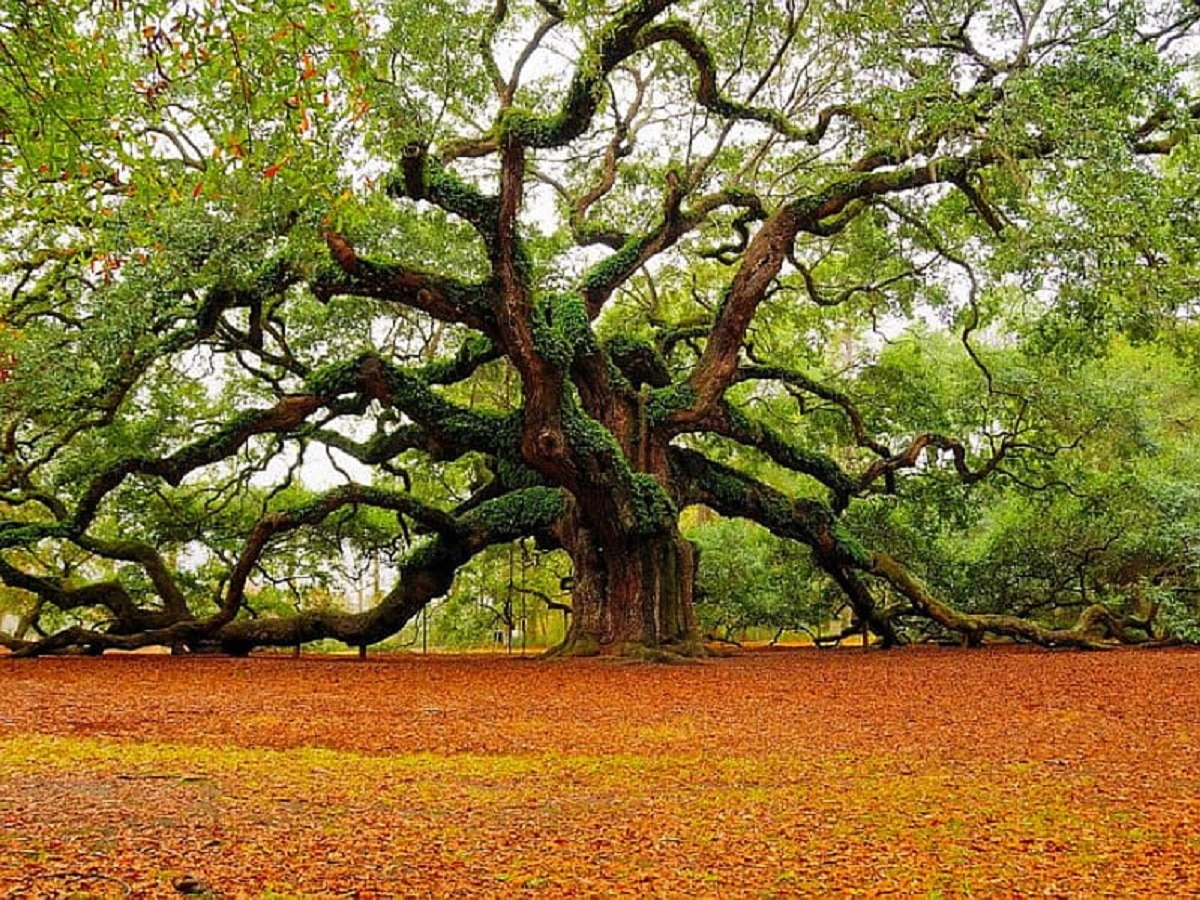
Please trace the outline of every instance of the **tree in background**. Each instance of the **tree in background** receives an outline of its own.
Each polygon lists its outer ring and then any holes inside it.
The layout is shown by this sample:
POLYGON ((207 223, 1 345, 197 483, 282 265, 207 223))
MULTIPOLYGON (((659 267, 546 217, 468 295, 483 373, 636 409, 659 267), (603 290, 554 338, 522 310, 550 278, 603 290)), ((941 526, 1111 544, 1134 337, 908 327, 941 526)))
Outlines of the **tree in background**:
POLYGON ((568 653, 701 652, 693 604, 695 553, 679 529, 679 511, 697 503, 800 544, 885 645, 899 640, 897 609, 975 640, 987 633, 1075 646, 1129 633, 1106 606, 1090 605, 1074 625, 953 607, 924 586, 899 560, 857 539, 847 517, 931 466, 970 484, 1023 471, 1049 451, 1028 425, 1035 391, 994 377, 987 347, 1040 343, 1062 358, 1097 351, 1109 331, 1151 336, 1194 313, 1197 234, 1196 4, 1082 0, 1053 3, 566 2, 535 0, 489 4, 159 0, 0 1, 0 176, 3 180, 3 483, 0 579, 41 607, 78 616, 79 625, 11 646, 24 653, 166 644, 237 651, 330 638, 361 646, 387 638, 449 588, 457 570, 488 547, 527 537, 568 554, 573 568, 568 653), (903 398, 928 413, 908 430, 855 377, 864 334, 927 318, 946 324, 971 370, 974 405, 965 416, 943 408, 951 384, 903 398), (388 564, 390 586, 369 608, 254 615, 254 592, 320 546, 388 564), (324 459, 324 480, 303 476, 324 459))
POLYGON ((841 610, 832 599, 822 574, 814 569, 809 556, 800 545, 776 537, 764 528, 736 520, 723 519, 699 523, 684 532, 696 544, 699 555, 697 578, 697 606, 698 618, 705 632, 718 640, 736 641, 752 628, 768 629, 772 632, 771 643, 779 641, 786 632, 797 632, 819 641, 826 626, 841 610))
POLYGON ((407 636, 409 644, 445 648, 490 648, 510 651, 548 648, 560 642, 565 635, 571 607, 562 587, 569 582, 569 561, 559 552, 546 553, 535 549, 527 542, 489 547, 458 571, 453 585, 446 597, 426 607, 425 616, 414 622, 401 637, 407 636))

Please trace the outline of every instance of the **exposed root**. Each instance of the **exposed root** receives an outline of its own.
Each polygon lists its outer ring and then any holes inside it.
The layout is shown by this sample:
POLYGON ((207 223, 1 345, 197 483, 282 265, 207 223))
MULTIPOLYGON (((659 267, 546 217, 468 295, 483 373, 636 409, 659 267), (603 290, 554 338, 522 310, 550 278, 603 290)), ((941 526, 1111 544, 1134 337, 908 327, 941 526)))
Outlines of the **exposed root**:
POLYGON ((546 652, 546 658, 586 657, 601 657, 633 662, 649 662, 670 664, 691 662, 714 654, 699 637, 682 641, 653 646, 638 642, 630 641, 607 644, 602 644, 591 636, 570 637, 562 644, 546 652))

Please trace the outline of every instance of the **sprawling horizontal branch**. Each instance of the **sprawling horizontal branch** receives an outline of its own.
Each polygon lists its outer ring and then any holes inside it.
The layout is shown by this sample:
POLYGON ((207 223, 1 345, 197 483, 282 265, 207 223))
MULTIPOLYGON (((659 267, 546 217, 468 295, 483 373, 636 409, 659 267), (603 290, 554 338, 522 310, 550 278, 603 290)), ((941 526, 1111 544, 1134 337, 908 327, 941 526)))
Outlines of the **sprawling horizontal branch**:
MULTIPOLYGON (((103 633, 88 632, 90 646, 128 648, 128 640, 143 636, 142 645, 194 640, 211 633, 234 618, 242 605, 249 576, 258 565, 268 544, 279 534, 319 524, 333 512, 348 505, 372 506, 401 512, 436 532, 456 536, 465 530, 455 518, 409 495, 354 484, 334 489, 301 507, 273 512, 259 521, 249 534, 244 547, 232 569, 218 614, 203 620, 195 619, 158 554, 151 548, 136 542, 105 542, 85 536, 79 539, 80 545, 109 558, 130 560, 140 563, 165 596, 162 610, 140 607, 122 584, 112 581, 75 586, 58 579, 31 575, 0 559, 0 580, 11 586, 27 590, 64 611, 101 606, 111 612, 115 621, 103 633)), ((54 635, 49 646, 62 639, 54 635)))
POLYGON ((839 525, 834 511, 825 503, 807 498, 793 498, 736 469, 708 459, 697 451, 679 447, 671 447, 671 465, 677 492, 676 501, 682 505, 703 504, 726 516, 749 519, 762 525, 775 534, 804 543, 823 556, 838 560, 842 565, 864 567, 870 559, 839 525))
POLYGON ((416 309, 442 321, 466 325, 488 335, 494 335, 496 331, 492 308, 495 289, 489 282, 468 283, 394 263, 380 262, 360 256, 344 236, 328 231, 324 237, 340 270, 323 276, 314 283, 313 290, 319 298, 327 298, 340 294, 371 298, 416 309))
POLYGON ((74 647, 97 651, 105 649, 131 649, 156 644, 173 646, 217 643, 230 652, 247 652, 255 646, 289 646, 330 637, 354 646, 365 646, 392 636, 427 603, 448 590, 458 569, 477 553, 491 545, 530 536, 551 540, 550 530, 567 512, 567 500, 560 491, 550 488, 528 488, 484 502, 456 518, 409 495, 350 484, 333 490, 301 507, 271 514, 257 524, 234 568, 219 613, 207 618, 182 620, 132 633, 115 633, 75 627, 36 641, 3 640, 17 655, 29 656, 58 652, 74 647), (366 505, 395 510, 423 522, 437 533, 404 558, 397 586, 374 608, 360 613, 310 612, 287 618, 236 618, 249 577, 271 540, 282 533, 319 525, 326 517, 347 505, 366 505))
POLYGON ((478 371, 480 367, 503 358, 502 354, 492 341, 486 338, 478 337, 464 341, 453 358, 434 360, 423 365, 418 376, 428 384, 454 384, 465 380, 478 371))
MULTIPOLYGON (((324 367, 311 375, 309 384, 317 396, 327 399, 341 395, 362 393, 388 407, 398 409, 422 427, 426 448, 436 455, 457 456, 472 450, 504 456, 513 455, 518 444, 519 414, 506 415, 470 410, 447 400, 431 387, 432 380, 442 374, 442 368, 436 365, 410 370, 391 364, 375 353, 365 353, 356 358, 324 367)), ((403 440, 417 436, 409 432, 403 440)))
POLYGON ((199 468, 229 457, 253 437, 260 434, 287 432, 295 429, 305 422, 308 416, 324 404, 324 398, 317 395, 292 395, 282 399, 271 408, 250 410, 239 415, 214 434, 191 444, 166 458, 134 457, 122 460, 93 479, 76 507, 72 525, 75 531, 82 532, 92 520, 101 502, 128 477, 135 475, 158 477, 172 485, 178 485, 187 474, 199 468))
POLYGON ((835 404, 847 417, 856 446, 867 448, 880 457, 855 478, 845 497, 863 492, 880 479, 890 479, 897 471, 915 467, 927 450, 934 449, 948 453, 956 472, 964 483, 971 484, 984 480, 997 471, 1012 447, 1008 439, 1001 442, 979 468, 972 469, 967 460, 967 448, 960 440, 936 433, 924 433, 914 436, 902 450, 894 452, 867 432, 861 412, 848 396, 799 373, 772 366, 746 366, 738 369, 737 380, 751 379, 776 380, 835 404))
POLYGON ((424 450, 436 459, 442 444, 420 426, 409 424, 385 431, 381 429, 363 442, 333 430, 318 428, 305 435, 328 447, 336 449, 365 465, 385 467, 398 456, 409 450, 424 450))
MULTIPOLYGON (((424 428, 424 446, 434 454, 457 456, 474 449, 506 458, 517 466, 519 417, 473 412, 443 399, 429 385, 478 364, 494 352, 488 347, 473 345, 446 365, 432 364, 411 371, 389 364, 374 354, 322 368, 309 376, 310 393, 287 395, 271 407, 247 410, 237 415, 212 434, 198 440, 163 458, 136 456, 123 459, 98 474, 86 487, 72 514, 60 501, 53 504, 59 515, 54 522, 0 522, 0 549, 33 544, 47 538, 75 539, 86 532, 103 501, 129 477, 141 475, 161 479, 171 485, 179 485, 189 473, 232 456, 256 435, 301 432, 313 413, 344 394, 359 394, 403 411, 424 428)), ((382 452, 380 444, 368 451, 375 456, 382 452)))
POLYGON ((76 542, 80 547, 105 559, 136 563, 146 574, 162 602, 165 613, 178 616, 188 615, 187 598, 162 555, 155 547, 142 541, 126 540, 105 541, 86 534, 77 537, 76 542))
POLYGON ((864 622, 890 646, 897 641, 894 627, 879 611, 871 593, 857 573, 869 564, 872 556, 838 523, 835 512, 827 505, 811 499, 794 499, 740 471, 708 459, 695 451, 674 447, 671 453, 671 466, 681 491, 679 503, 701 503, 726 516, 749 519, 758 523, 776 535, 803 543, 811 548, 814 560, 844 591, 860 621, 864 622))
POLYGON ((114 630, 121 632, 157 627, 180 619, 178 614, 140 608, 127 589, 118 581, 108 581, 79 585, 75 585, 58 578, 30 574, 0 558, 0 580, 7 586, 26 591, 64 611, 98 607, 106 609, 115 619, 114 630))
POLYGON ((223 626, 214 636, 228 651, 245 652, 257 646, 293 646, 304 642, 332 638, 353 646, 366 646, 393 636, 431 600, 447 592, 458 569, 486 547, 532 535, 543 535, 567 512, 564 494, 551 488, 529 488, 483 503, 455 521, 454 532, 439 534, 412 552, 401 565, 398 584, 375 607, 361 613, 308 612, 289 618, 236 619, 223 626))
POLYGON ((1110 646, 1101 639, 1107 635, 1127 643, 1135 641, 1127 632, 1122 621, 1109 610, 1101 605, 1089 606, 1071 629, 1053 629, 1045 628, 1030 620, 1008 615, 963 613, 938 600, 902 566, 885 553, 875 553, 868 571, 888 582, 896 590, 911 602, 916 610, 949 630, 961 634, 970 642, 977 643, 986 634, 998 635, 1048 646, 1071 647, 1086 649, 1104 649, 1110 646))
POLYGON ((249 577, 258 564, 267 546, 277 535, 320 524, 332 513, 351 504, 392 510, 412 518, 441 535, 451 539, 460 537, 460 524, 453 516, 408 494, 351 484, 338 487, 297 508, 270 513, 258 522, 247 537, 244 548, 232 569, 220 611, 210 622, 210 626, 220 627, 234 618, 241 607, 249 577))
POLYGON ((843 511, 860 488, 858 484, 832 457, 795 446, 775 430, 749 417, 728 403, 722 403, 714 414, 703 421, 703 431, 728 437, 745 446, 757 449, 774 462, 792 471, 815 479, 830 491, 835 511, 843 511))

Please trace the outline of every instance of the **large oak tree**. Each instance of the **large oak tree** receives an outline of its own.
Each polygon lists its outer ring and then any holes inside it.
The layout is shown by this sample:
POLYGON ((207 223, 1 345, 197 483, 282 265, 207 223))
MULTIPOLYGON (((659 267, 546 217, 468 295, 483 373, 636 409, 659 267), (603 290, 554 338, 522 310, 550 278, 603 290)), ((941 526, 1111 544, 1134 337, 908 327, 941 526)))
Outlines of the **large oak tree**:
POLYGON ((392 636, 485 547, 526 537, 566 551, 573 565, 567 652, 701 652, 692 607, 696 554, 679 530, 680 511, 699 503, 801 543, 847 597, 861 626, 892 643, 897 615, 924 615, 974 641, 989 633, 1048 643, 1089 645, 1137 627, 1096 606, 1066 630, 1003 614, 965 614, 938 600, 893 557, 864 546, 840 521, 847 509, 933 465, 971 482, 1012 473, 1037 452, 1022 392, 992 379, 986 343, 1023 341, 1014 323, 1062 338, 1062 353, 1076 352, 1095 328, 1150 329, 1194 310, 1197 275, 1197 8, 1193 2, 1025 0, 843 3, 814 0, 445 3, 278 0, 4 0, 0 7, 0 161, 4 355, 0 580, 28 600, 22 635, 4 640, 21 653, 166 644, 240 651, 330 637, 361 646, 392 636), (921 317, 953 328, 978 377, 979 415, 967 433, 893 433, 848 389, 849 338, 874 321, 883 336, 921 317), (332 560, 388 550, 395 582, 370 608, 263 615, 254 599, 296 559, 326 551, 332 560), (319 490, 302 477, 319 457, 345 461, 319 490), (75 626, 35 633, 55 611, 75 614, 75 626))

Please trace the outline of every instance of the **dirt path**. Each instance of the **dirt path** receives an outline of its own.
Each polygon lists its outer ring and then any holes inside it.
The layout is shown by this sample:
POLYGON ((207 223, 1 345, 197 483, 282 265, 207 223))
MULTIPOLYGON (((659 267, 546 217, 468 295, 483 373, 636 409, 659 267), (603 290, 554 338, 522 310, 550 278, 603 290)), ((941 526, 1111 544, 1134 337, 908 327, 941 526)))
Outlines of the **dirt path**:
POLYGON ((889 653, 781 651, 678 667, 483 657, 396 657, 367 660, 260 658, 237 660, 156 657, 0 661, 0 896, 170 896, 188 874, 225 897, 788 896, 802 895, 1175 896, 1200 893, 1200 653, 1186 651, 1085 654, 999 648, 976 652, 926 648, 889 653))

